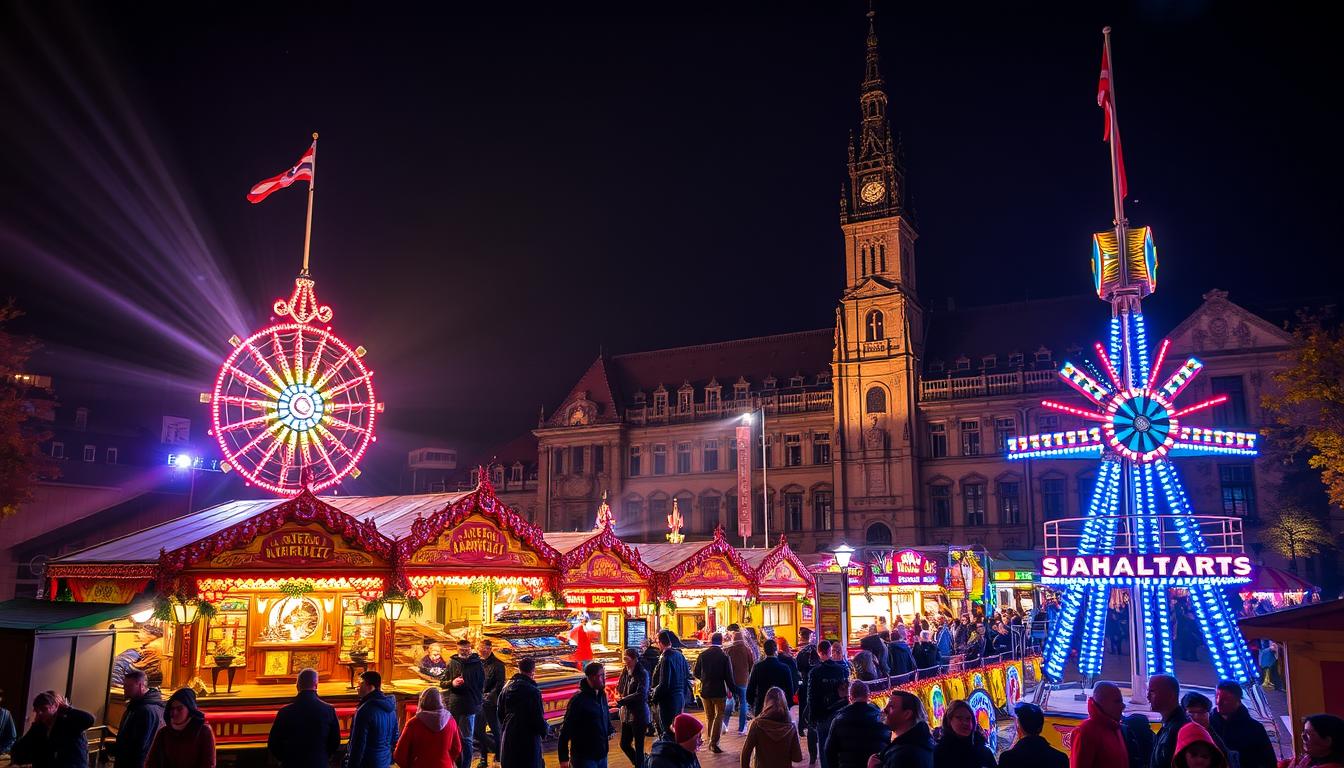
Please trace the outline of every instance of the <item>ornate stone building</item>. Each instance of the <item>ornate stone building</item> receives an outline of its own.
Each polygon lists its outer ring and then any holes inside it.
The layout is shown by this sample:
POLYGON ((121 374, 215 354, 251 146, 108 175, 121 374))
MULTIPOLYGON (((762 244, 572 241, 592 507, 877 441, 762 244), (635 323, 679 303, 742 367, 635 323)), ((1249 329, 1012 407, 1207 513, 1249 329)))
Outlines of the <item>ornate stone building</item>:
MULTIPOLYGON (((875 35, 870 21, 857 138, 851 141, 847 183, 841 203, 845 282, 832 328, 672 349, 599 357, 538 429, 537 504, 547 530, 589 528, 603 493, 609 494, 623 538, 647 541, 661 538, 674 502, 691 537, 706 537, 720 522, 735 535, 737 462, 751 460, 754 546, 785 533, 798 551, 821 549, 844 540, 852 544, 977 544, 995 550, 1037 547, 1043 519, 1082 515, 1097 463, 1035 460, 1009 463, 1002 455, 1007 438, 1025 432, 1074 428, 1067 416, 1039 407, 1043 393, 1065 393, 1056 373, 1065 357, 1080 358, 1106 328, 1106 305, 1091 295, 957 311, 931 311, 919 302, 914 248, 918 235, 904 207, 905 181, 900 146, 891 133, 875 35), (764 463, 760 419, 755 418, 751 458, 737 456, 733 434, 744 415, 764 411, 764 463)), ((1170 365, 1193 353, 1207 364, 1192 396, 1226 393, 1230 400, 1211 417, 1221 425, 1253 430, 1261 421, 1259 393, 1292 337, 1212 290, 1197 311, 1171 332, 1170 365)), ((1257 517, 1269 511, 1263 465, 1231 459, 1179 461, 1197 510, 1257 517)))

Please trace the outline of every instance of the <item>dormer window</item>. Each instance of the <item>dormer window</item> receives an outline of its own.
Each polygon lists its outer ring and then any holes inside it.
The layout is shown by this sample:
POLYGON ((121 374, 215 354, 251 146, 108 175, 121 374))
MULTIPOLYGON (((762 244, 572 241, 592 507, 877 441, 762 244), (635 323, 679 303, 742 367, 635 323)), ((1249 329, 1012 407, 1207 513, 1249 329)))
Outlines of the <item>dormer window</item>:
POLYGON ((804 380, 803 376, 799 374, 795 374, 789 381, 789 387, 794 388, 801 388, 804 384, 804 380))
POLYGON ((677 410, 678 414, 690 414, 693 409, 693 399, 694 391, 689 383, 684 383, 678 390, 678 401, 677 410))
POLYGON ((962 371, 970 370, 970 359, 964 355, 955 360, 955 370, 962 371))
POLYGON ((945 371, 945 363, 940 360, 936 361, 932 361, 929 365, 930 372, 941 373, 945 371))
POLYGON ((646 403, 646 394, 643 392, 636 392, 633 399, 636 406, 643 407, 646 403))
POLYGON ((720 406, 721 392, 722 388, 718 383, 716 379, 711 379, 705 390, 705 401, 706 409, 712 412, 717 411, 720 406))
POLYGON ((653 411, 655 417, 666 415, 668 407, 668 393, 666 389, 661 386, 654 392, 653 411))
POLYGON ((764 389, 768 390, 772 390, 776 388, 777 384, 777 379, 773 375, 769 375, 763 382, 764 389))
POLYGON ((748 398, 749 394, 749 384, 744 378, 740 378, 734 385, 734 400, 744 400, 748 398))
POLYGON ((1039 364, 1051 364, 1053 355, 1051 350, 1042 346, 1035 353, 1035 362, 1039 364))
POLYGON ((1024 355, 1020 352, 1014 352, 1009 354, 1008 359, 1008 367, 1021 367, 1024 362, 1024 355))
POLYGON ((518 484, 522 483, 523 475, 523 466, 521 462, 515 462, 510 469, 510 483, 514 484, 518 484))
POLYGON ((831 384, 831 373, 828 371, 817 374, 816 380, 818 385, 824 386, 831 384))
POLYGON ((989 370, 997 368, 997 355, 987 355, 982 357, 981 365, 982 369, 989 370))

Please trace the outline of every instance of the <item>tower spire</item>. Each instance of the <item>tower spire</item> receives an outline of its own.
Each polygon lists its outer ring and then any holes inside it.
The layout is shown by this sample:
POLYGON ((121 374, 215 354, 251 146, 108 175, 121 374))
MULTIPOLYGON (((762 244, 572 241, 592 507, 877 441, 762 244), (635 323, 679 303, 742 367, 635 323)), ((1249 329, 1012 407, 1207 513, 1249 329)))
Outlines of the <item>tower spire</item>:
POLYGON ((860 123, 856 139, 852 138, 849 157, 850 190, 852 198, 848 207, 851 217, 857 219, 901 214, 904 198, 904 171, 892 135, 887 112, 888 100, 880 65, 879 42, 876 27, 876 12, 870 0, 865 55, 865 69, 860 91, 860 123))

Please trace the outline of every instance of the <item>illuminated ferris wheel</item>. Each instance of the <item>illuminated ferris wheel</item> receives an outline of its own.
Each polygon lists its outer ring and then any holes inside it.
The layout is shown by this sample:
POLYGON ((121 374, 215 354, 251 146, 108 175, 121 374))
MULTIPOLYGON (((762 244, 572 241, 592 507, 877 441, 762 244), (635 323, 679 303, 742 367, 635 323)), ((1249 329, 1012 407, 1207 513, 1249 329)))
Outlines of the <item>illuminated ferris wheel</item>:
POLYGON ((211 405, 213 433, 225 458, 226 468, 239 472, 248 482, 283 496, 297 495, 305 486, 314 493, 332 487, 347 476, 358 477, 357 465, 374 437, 374 424, 383 405, 376 400, 371 371, 363 364, 364 347, 351 347, 324 324, 332 318, 331 307, 318 305, 313 288, 315 282, 304 273, 297 280, 290 300, 278 300, 273 307, 277 317, 289 316, 289 322, 277 322, 243 339, 236 336, 229 341, 234 347, 219 370, 213 392, 205 398, 211 405))

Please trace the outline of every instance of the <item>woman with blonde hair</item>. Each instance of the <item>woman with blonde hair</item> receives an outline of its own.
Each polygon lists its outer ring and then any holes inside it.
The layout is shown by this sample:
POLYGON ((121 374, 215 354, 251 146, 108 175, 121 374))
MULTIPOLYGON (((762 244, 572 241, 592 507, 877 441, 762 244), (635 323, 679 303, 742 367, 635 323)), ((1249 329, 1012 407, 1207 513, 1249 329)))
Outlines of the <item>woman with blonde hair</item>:
POLYGON ((766 693, 762 710, 751 722, 740 756, 740 768, 752 768, 752 755, 755 754, 755 768, 790 768, 793 764, 803 760, 798 731, 790 716, 790 709, 783 690, 778 687, 771 687, 766 693))
POLYGON ((395 746, 394 761, 401 768, 456 768, 463 751, 462 738, 456 723, 444 705, 439 687, 430 687, 421 692, 418 699, 418 712, 408 720, 395 746))

